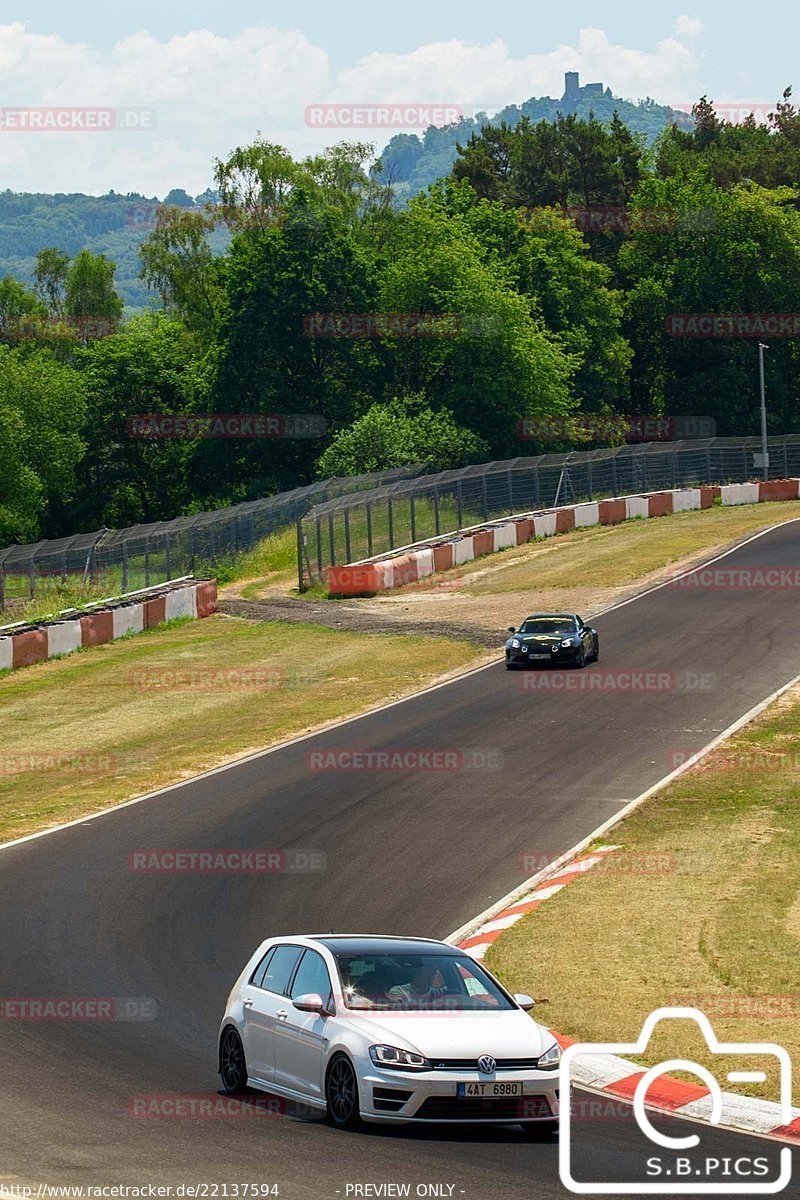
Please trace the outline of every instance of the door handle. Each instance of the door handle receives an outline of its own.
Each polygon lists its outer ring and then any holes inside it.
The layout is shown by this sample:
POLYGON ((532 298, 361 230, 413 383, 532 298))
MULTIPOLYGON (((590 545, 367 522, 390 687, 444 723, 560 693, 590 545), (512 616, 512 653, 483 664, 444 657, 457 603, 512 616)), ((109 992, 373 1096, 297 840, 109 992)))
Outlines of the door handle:
POLYGON ((287 1019, 289 1015, 288 1010, 284 1009, 279 1009, 276 1013, 277 1018, 282 1021, 287 1019))
POLYGON ((243 1002, 243 1007, 248 1008, 252 1008, 253 1004, 253 999, 244 999, 243 1002))

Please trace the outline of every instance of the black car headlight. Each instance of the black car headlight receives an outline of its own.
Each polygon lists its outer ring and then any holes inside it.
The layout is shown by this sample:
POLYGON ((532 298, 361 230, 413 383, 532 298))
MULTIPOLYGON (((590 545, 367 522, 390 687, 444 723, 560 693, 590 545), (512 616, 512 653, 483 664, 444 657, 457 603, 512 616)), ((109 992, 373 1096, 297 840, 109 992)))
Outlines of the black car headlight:
POLYGON ((555 1042, 538 1058, 537 1069, 546 1070, 557 1070, 562 1056, 562 1051, 560 1045, 555 1042))
POLYGON ((510 647, 514 649, 519 649, 521 645, 520 641, 517 639, 511 639, 510 643, 510 647))
POLYGON ((372 1045, 369 1050, 371 1060, 378 1066, 391 1069, 424 1071, 432 1069, 429 1060, 420 1054, 403 1049, 387 1045, 372 1045))
POLYGON ((560 643, 561 647, 566 648, 571 647, 577 644, 577 640, 572 638, 565 638, 560 643))

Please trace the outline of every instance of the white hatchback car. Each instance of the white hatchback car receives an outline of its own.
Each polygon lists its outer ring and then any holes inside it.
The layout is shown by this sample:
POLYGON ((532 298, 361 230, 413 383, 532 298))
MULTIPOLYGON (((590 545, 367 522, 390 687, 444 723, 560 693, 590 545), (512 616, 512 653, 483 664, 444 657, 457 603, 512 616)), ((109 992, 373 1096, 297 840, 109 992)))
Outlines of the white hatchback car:
POLYGON ((249 1087, 295 1101, 325 1113, 336 1127, 352 1127, 362 1120, 398 1123, 472 1122, 521 1125, 530 1136, 550 1135, 558 1127, 558 1069, 561 1051, 552 1033, 526 1015, 535 1002, 529 996, 509 994, 482 965, 455 947, 435 940, 357 935, 276 937, 262 943, 245 967, 229 996, 219 1034, 219 1068, 224 1092, 237 1095, 249 1087))

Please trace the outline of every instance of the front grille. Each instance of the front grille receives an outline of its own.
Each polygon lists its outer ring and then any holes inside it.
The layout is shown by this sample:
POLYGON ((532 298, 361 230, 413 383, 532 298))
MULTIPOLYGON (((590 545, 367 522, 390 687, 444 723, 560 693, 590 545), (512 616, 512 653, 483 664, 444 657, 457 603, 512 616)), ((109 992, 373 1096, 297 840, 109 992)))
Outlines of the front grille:
MULTIPOLYGON (((432 1059, 432 1065, 435 1070, 452 1070, 457 1071, 462 1070, 476 1072, 478 1068, 477 1058, 469 1059, 432 1059)), ((510 1070, 530 1070, 538 1068, 538 1058, 502 1058, 496 1060, 496 1067, 497 1071, 510 1070)))
POLYGON ((412 1096, 412 1092, 378 1087, 373 1087, 373 1106, 378 1111, 395 1112, 402 1108, 412 1096))
POLYGON ((552 1118, 552 1111, 545 1097, 541 1096, 507 1097, 496 1098, 440 1096, 427 1098, 415 1114, 415 1118, 434 1120, 469 1120, 492 1119, 514 1122, 538 1118, 552 1118))

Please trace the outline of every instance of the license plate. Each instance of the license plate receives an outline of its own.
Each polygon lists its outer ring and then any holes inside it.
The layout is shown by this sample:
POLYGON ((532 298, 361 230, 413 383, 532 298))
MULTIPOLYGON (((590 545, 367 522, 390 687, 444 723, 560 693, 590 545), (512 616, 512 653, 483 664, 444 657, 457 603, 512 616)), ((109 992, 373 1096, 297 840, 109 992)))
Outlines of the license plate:
POLYGON ((523 1085, 521 1081, 495 1081, 493 1082, 466 1082, 457 1084, 457 1096, 462 1098, 473 1097, 490 1097, 523 1096, 523 1085))
POLYGON ((533 659, 542 660, 551 658, 549 654, 536 653, 529 656, 533 659))

